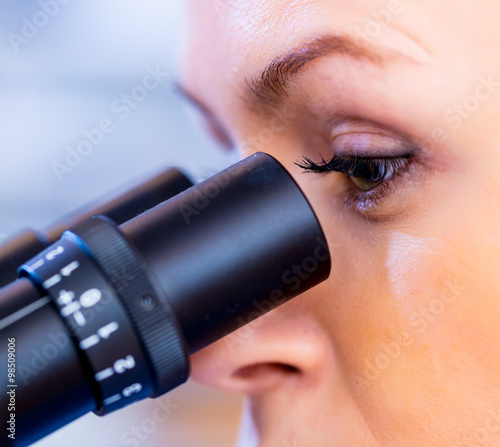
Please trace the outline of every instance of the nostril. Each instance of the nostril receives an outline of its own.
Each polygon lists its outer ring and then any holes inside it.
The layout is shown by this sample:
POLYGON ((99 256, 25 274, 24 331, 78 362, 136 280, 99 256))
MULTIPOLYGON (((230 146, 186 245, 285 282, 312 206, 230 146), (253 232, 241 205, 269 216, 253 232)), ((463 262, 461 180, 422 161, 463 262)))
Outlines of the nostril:
POLYGON ((284 372, 295 373, 300 373, 300 370, 296 367, 291 365, 285 364, 277 363, 273 365, 277 368, 281 368, 284 372))
POLYGON ((296 367, 288 364, 277 362, 270 363, 262 363, 246 366, 239 369, 232 374, 234 378, 246 380, 261 380, 273 377, 294 374, 292 375, 299 374, 300 370, 296 367))

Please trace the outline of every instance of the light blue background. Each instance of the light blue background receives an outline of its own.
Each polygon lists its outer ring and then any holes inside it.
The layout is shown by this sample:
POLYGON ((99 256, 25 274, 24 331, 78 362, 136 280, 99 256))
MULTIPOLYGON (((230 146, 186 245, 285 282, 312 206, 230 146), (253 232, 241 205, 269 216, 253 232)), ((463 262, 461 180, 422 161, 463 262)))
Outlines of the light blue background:
MULTIPOLYGON (((179 98, 165 82, 155 90, 122 122, 109 110, 113 101, 141 82, 147 67, 159 66, 172 73, 176 44, 179 37, 180 2, 175 0, 105 0, 67 1, 37 34, 15 50, 10 41, 11 33, 21 34, 24 18, 31 20, 43 10, 39 1, 0 0, 0 240, 23 227, 41 229, 66 213, 129 181, 168 166, 180 166, 197 178, 206 177, 233 162, 234 155, 225 154, 187 120, 179 98), (111 117, 117 128, 70 174, 65 174, 61 183, 53 171, 52 162, 64 162, 66 145, 74 145, 83 138, 82 131, 98 126, 100 119, 111 117)), ((228 440, 234 437, 240 401, 211 394, 190 385, 172 393, 173 414, 140 444, 146 446, 216 446, 232 445, 228 440)), ((102 420, 90 415, 37 445, 41 447, 120 446, 122 437, 132 426, 152 417, 157 403, 146 401, 102 420)))

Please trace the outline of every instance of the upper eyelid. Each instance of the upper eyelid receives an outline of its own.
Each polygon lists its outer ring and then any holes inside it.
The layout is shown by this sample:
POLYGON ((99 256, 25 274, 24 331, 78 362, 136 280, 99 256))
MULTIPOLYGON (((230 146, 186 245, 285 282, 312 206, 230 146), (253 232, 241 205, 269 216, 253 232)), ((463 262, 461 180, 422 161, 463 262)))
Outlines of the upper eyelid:
POLYGON ((341 137, 348 135, 355 135, 359 134, 366 135, 372 135, 380 137, 385 137, 400 141, 403 139, 399 138, 395 138, 391 135, 390 135, 383 131, 378 129, 368 129, 364 130, 353 130, 337 132, 332 132, 331 139, 332 145, 335 141, 335 140, 341 137))
POLYGON ((358 116, 342 114, 337 114, 327 120, 327 126, 330 142, 334 139, 342 135, 360 133, 375 134, 373 135, 384 136, 400 141, 408 147, 413 149, 417 152, 422 152, 424 145, 421 139, 401 129, 387 123, 378 122, 371 119, 358 116), (346 125, 351 124, 356 127, 357 131, 347 132, 342 132, 337 135, 335 133, 335 129, 346 125))
POLYGON ((340 134, 333 140, 330 141, 331 148, 334 156, 353 157, 372 159, 380 159, 403 158, 414 157, 418 155, 422 152, 421 146, 417 145, 413 142, 402 139, 394 139, 391 137, 384 134, 375 136, 379 137, 386 138, 392 141, 392 145, 385 145, 379 141, 371 143, 367 142, 359 145, 365 150, 362 151, 351 150, 345 147, 343 150, 335 145, 335 139, 348 135, 362 134, 365 135, 370 133, 356 132, 349 132, 351 133, 340 134))

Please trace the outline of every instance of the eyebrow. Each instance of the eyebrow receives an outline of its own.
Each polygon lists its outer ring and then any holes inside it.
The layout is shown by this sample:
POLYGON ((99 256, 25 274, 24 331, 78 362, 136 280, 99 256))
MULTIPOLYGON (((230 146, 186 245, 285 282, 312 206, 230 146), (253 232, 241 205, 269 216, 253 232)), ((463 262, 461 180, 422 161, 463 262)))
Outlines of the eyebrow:
MULTIPOLYGON (((313 38, 297 46, 291 50, 273 59, 267 67, 257 76, 246 81, 243 97, 248 107, 254 110, 262 110, 263 106, 268 108, 277 107, 287 95, 287 88, 291 79, 304 69, 306 65, 315 60, 330 54, 345 55, 358 59, 363 59, 376 65, 382 65, 385 60, 385 55, 368 46, 359 43, 355 38, 345 35, 326 35, 313 38)), ((391 52, 390 54, 405 58, 402 54, 391 52)))

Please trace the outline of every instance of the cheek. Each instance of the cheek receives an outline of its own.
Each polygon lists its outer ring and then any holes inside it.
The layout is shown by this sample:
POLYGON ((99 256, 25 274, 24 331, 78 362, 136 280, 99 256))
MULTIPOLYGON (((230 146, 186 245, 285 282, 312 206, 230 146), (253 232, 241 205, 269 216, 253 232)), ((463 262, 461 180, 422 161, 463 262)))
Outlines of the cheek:
MULTIPOLYGON (((441 356, 447 352, 435 347, 449 342, 446 334, 440 334, 439 326, 443 324, 444 316, 454 299, 447 296, 442 300, 440 295, 445 274, 436 242, 394 231, 372 244, 368 235, 344 239, 345 245, 337 250, 342 259, 336 262, 337 276, 335 285, 332 281, 328 302, 330 322, 331 336, 342 359, 352 394, 369 425, 383 434, 385 430, 391 433, 408 434, 423 422, 420 416, 421 408, 438 389, 443 380, 432 371, 434 362, 440 362, 446 370, 448 359, 441 356)), ((427 408, 426 415, 435 414, 427 408)))
POLYGON ((389 293, 400 308, 401 314, 406 315, 414 313, 414 303, 412 299, 417 295, 421 296, 423 293, 422 287, 429 281, 429 255, 431 244, 429 240, 396 231, 390 234, 387 246, 387 252, 385 261, 386 279, 389 293))
POLYGON ((500 388, 500 357, 494 348, 500 343, 498 332, 498 291, 493 290, 488 279, 491 264, 485 265, 474 242, 463 237, 469 229, 450 229, 447 234, 435 225, 427 228, 427 233, 447 235, 442 238, 410 234, 400 231, 390 231, 376 237, 370 232, 365 236, 345 240, 351 247, 338 251, 344 255, 341 263, 337 263, 337 278, 344 278, 347 284, 332 286, 329 302, 335 301, 332 336, 343 359, 354 398, 368 423, 384 440, 384 433, 398 433, 402 436, 418 437, 424 427, 438 433, 452 426, 460 426, 456 436, 464 436, 485 419, 487 410, 495 410, 500 388), (441 414, 444 407, 447 413, 445 417, 441 414))
MULTIPOLYGON (((394 225, 376 225, 351 214, 341 216, 330 194, 317 194, 325 185, 326 179, 320 180, 313 176, 300 176, 301 185, 317 211, 330 244, 333 257, 332 277, 317 290, 317 318, 327 330, 342 364, 351 393, 368 424, 383 440, 386 432, 419 439, 425 427, 436 434, 455 427, 458 440, 470 433, 487 418, 486 410, 497 411, 496 403, 500 397, 500 356, 495 348, 500 345, 500 335, 498 330, 500 305, 499 294, 500 287, 492 287, 495 268, 500 264, 500 250, 486 250, 485 240, 492 238, 473 228, 485 228, 484 219, 464 225, 463 213, 474 209, 474 205, 454 202, 432 217, 394 225)), ((484 215, 484 211, 477 210, 476 216, 484 215)))

